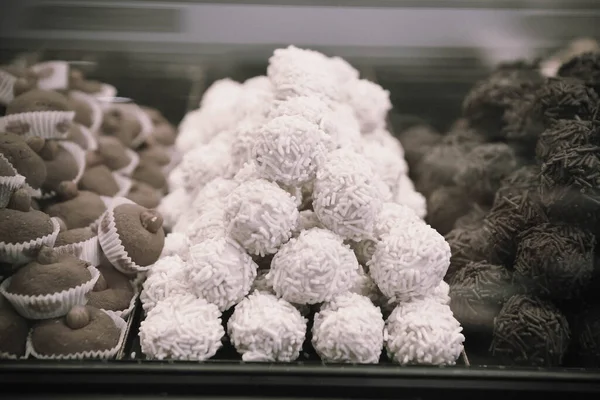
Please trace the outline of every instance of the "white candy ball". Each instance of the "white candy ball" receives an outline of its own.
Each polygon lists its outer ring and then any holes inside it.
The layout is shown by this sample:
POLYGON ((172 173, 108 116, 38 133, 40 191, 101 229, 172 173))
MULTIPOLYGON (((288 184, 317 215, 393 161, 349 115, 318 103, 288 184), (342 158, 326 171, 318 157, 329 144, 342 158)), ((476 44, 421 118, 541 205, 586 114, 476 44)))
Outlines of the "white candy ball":
POLYGON ((182 260, 186 261, 189 255, 190 241, 188 240, 188 236, 182 233, 172 232, 165 236, 164 246, 162 251, 160 257, 161 258, 172 256, 179 256, 182 260))
POLYGON ((385 127, 387 114, 392 107, 389 95, 389 91, 383 89, 380 85, 364 79, 350 81, 346 87, 346 101, 353 109, 356 117, 360 124, 362 133, 366 134, 385 127))
POLYGON ((173 228, 185 210, 189 208, 192 200, 190 194, 182 187, 173 191, 162 198, 158 207, 157 210, 163 218, 163 225, 167 228, 173 228))
POLYGON ((209 182, 216 178, 225 176, 230 166, 231 158, 229 149, 224 143, 202 145, 188 152, 184 155, 180 166, 182 173, 185 189, 191 193, 200 189, 209 182))
POLYGON ((175 255, 159 259, 150 270, 146 279, 143 284, 143 288, 140 297, 144 311, 147 313, 154 308, 159 301, 178 295, 185 294, 189 294, 190 290, 185 274, 186 263, 179 256, 175 255))

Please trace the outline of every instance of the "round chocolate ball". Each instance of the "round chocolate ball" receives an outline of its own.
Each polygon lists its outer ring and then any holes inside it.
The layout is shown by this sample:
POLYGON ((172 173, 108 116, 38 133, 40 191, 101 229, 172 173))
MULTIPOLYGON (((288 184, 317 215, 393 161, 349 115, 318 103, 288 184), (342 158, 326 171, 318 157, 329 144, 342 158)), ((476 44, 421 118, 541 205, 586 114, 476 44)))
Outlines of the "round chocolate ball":
POLYGON ((464 189, 453 186, 444 186, 437 189, 431 194, 427 200, 427 222, 443 236, 453 229, 456 220, 468 212, 471 207, 471 202, 464 189))
POLYGON ((559 76, 564 77, 576 78, 582 80, 587 85, 594 89, 598 93, 600 93, 600 52, 596 51, 597 52, 587 52, 579 55, 566 62, 559 68, 558 73, 559 76))
POLYGON ((600 131, 591 121, 575 120, 559 120, 541 134, 538 141, 536 149, 536 157, 539 162, 544 162, 551 159, 554 153, 563 151, 567 149, 576 148, 583 145, 593 144, 600 145, 600 131))
POLYGON ((486 257, 485 252, 488 240, 486 236, 486 232, 481 228, 467 228, 455 228, 444 236, 449 245, 451 250, 451 259, 450 265, 446 274, 445 280, 449 282, 455 274, 467 264, 473 261, 483 261, 486 257))

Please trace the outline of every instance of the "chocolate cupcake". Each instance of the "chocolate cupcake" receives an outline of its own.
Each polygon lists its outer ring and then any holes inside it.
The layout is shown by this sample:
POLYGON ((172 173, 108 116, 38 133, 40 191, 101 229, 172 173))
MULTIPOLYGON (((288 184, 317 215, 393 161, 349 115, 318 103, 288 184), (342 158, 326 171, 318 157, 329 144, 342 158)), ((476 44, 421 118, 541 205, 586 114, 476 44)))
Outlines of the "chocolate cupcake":
POLYGON ((44 140, 39 138, 33 138, 26 141, 21 137, 8 133, 0 133, 0 152, 12 166, 16 169, 18 173, 24 176, 26 188, 32 196, 41 196, 41 188, 47 176, 47 171, 44 162, 38 153, 44 147, 44 140))
POLYGON ((160 167, 156 165, 144 161, 140 161, 139 165, 134 169, 132 176, 133 179, 143 182, 153 187, 158 190, 162 190, 166 188, 167 184, 167 180, 160 167))
POLYGON ((154 209, 158 207, 162 198, 161 193, 153 187, 142 182, 133 181, 130 191, 126 197, 139 205, 149 209, 154 209))
POLYGON ((514 267, 515 271, 515 277, 528 291, 544 298, 549 298, 559 301, 579 298, 591 280, 594 267, 593 253, 595 245, 595 237, 590 233, 572 226, 545 223, 534 227, 520 234, 517 253, 514 267))
POLYGON ((118 105, 112 105, 104 111, 103 122, 101 128, 101 132, 105 135, 112 136, 120 140, 126 147, 133 148, 137 148, 147 140, 153 129, 151 120, 136 104, 120 104, 118 105))
POLYGON ((122 318, 126 319, 134 308, 137 292, 135 285, 127 276, 115 269, 111 264, 99 266, 100 276, 94 287, 93 291, 88 294, 88 305, 94 307, 113 313, 122 318))
POLYGON ((87 169, 79 182, 79 189, 96 193, 101 196, 116 197, 127 195, 131 186, 131 181, 124 177, 118 174, 113 172, 107 167, 103 165, 99 165, 87 169))
POLYGON ((175 127, 169 123, 161 122, 163 123, 153 124, 153 129, 150 138, 153 142, 159 145, 166 146, 173 146, 177 137, 177 131, 175 127))
POLYGON ((109 359, 114 357, 123 343, 126 328, 126 324, 124 320, 93 307, 87 306, 76 306, 71 309, 66 316, 39 322, 33 327, 28 345, 33 357, 39 359, 85 359, 89 358, 104 359, 109 359))
POLYGON ((92 133, 96 134, 99 130, 102 123, 103 115, 102 109, 98 101, 93 97, 81 91, 70 91, 68 95, 69 106, 75 111, 74 121, 88 128, 92 133))
POLYGON ((58 254, 48 247, 44 247, 39 253, 37 260, 28 264, 21 268, 0 286, 0 291, 15 308, 19 314, 29 319, 40 319, 53 318, 64 315, 74 306, 86 304, 86 296, 93 288, 99 276, 98 270, 72 255, 58 254))
POLYGON ((594 52, 587 52, 572 58, 561 66, 558 71, 558 75, 562 77, 572 78, 576 78, 584 82, 588 86, 594 89, 600 95, 600 54, 599 50, 594 52))
POLYGON ((25 182, 25 177, 19 174, 9 161, 0 152, 0 208, 3 208, 7 206, 12 195, 16 190, 23 186, 25 182))
POLYGON ((115 198, 109 211, 105 213, 100 223, 98 233, 100 243, 106 257, 114 267, 124 273, 129 274, 146 271, 159 257, 164 245, 164 232, 162 226, 162 217, 155 211, 140 206, 125 198, 115 198))
POLYGON ((27 320, 18 314, 7 300, 0 294, 0 359, 19 359, 27 357, 26 344, 29 331, 29 326, 27 320))
POLYGON ((52 158, 45 161, 47 176, 46 180, 42 186, 43 191, 54 194, 62 182, 71 182, 76 185, 81 178, 85 170, 85 152, 78 146, 71 142, 66 141, 56 142, 57 148, 55 154, 47 158, 52 158))
POLYGON ((561 365, 570 341, 570 328, 566 317, 552 304, 536 297, 523 295, 515 295, 507 301, 494 321, 494 336, 491 346, 492 353, 500 358, 505 365, 541 366, 550 367, 561 365))
POLYGON ((97 235, 91 228, 88 227, 84 228, 76 228, 59 232, 53 250, 59 254, 69 254, 89 263, 93 266, 99 266, 101 251, 97 235))
POLYGON ((453 186, 444 186, 437 189, 431 194, 427 200, 427 215, 426 219, 429 224, 441 234, 444 235, 453 229, 456 220, 468 212, 471 208, 471 201, 463 189, 453 186))
POLYGON ((139 158, 138 154, 123 145, 120 140, 114 137, 106 136, 102 136, 98 138, 98 148, 96 152, 102 160, 103 164, 107 166, 111 170, 127 176, 131 175, 139 163, 139 158))
POLYGON ((48 139, 64 139, 67 135, 75 114, 69 107, 66 98, 57 92, 34 89, 17 96, 7 107, 5 117, 0 118, 0 131, 11 133, 25 137, 40 137, 48 139))
POLYGON ((74 143, 84 150, 89 151, 93 151, 97 150, 98 145, 96 137, 92 133, 87 127, 78 123, 72 124, 66 139, 74 143))
POLYGON ((31 209, 30 197, 24 189, 19 189, 12 196, 7 208, 0 209, 0 244, 0 262, 4 262, 18 264, 24 263, 36 256, 38 251, 44 246, 53 246, 59 232, 60 226, 59 221, 42 212, 31 209))
POLYGON ((80 190, 71 182, 63 182, 57 190, 57 194, 61 202, 50 205, 45 210, 50 216, 60 218, 65 224, 68 229, 73 229, 89 227, 94 228, 101 216, 107 209, 105 202, 99 195, 88 191, 80 190))

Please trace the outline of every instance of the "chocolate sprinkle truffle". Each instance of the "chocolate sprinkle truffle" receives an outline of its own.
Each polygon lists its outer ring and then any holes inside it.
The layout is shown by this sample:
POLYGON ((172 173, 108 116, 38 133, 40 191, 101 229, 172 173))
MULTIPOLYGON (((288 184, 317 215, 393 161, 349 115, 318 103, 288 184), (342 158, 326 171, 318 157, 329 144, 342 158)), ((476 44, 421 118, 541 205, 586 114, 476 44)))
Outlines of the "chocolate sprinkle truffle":
POLYGON ((523 295, 515 295, 507 301, 496 318, 494 325, 494 337, 492 341, 491 350, 494 355, 500 357, 505 364, 510 365, 541 366, 549 367, 561 365, 570 341, 570 328, 566 317, 552 304, 536 297, 523 295))
POLYGON ((47 175, 46 167, 41 157, 32 149, 28 143, 20 137, 16 135, 8 133, 0 133, 0 151, 16 170, 20 174, 26 177, 26 183, 35 189, 39 189, 46 179, 47 175))
POLYGON ((583 120, 592 120, 596 114, 599 100, 598 95, 581 81, 576 79, 560 78, 552 78, 536 92, 536 97, 534 105, 534 114, 540 116, 546 127, 561 119, 574 119, 577 117, 583 120))
POLYGON ((442 135, 435 131, 431 127, 424 125, 417 125, 406 130, 400 133, 399 139, 405 151, 405 157, 410 166, 417 165, 432 147, 441 141, 442 135))
POLYGON ((118 194, 120 188, 112 173, 109 168, 103 165, 99 165, 90 168, 85 171, 79 183, 80 189, 96 193, 96 194, 104 196, 112 197, 118 194))
POLYGON ((591 279, 594 267, 593 260, 593 252, 595 244, 595 237, 591 234, 572 226, 545 223, 534 227, 521 234, 514 267, 516 279, 528 289, 541 297, 559 300, 568 300, 578 297, 585 289, 591 279))
POLYGON ((558 75, 562 77, 576 78, 582 80, 585 84, 594 89, 600 95, 600 52, 587 52, 573 58, 561 66, 558 71, 558 75))
POLYGON ((470 200, 463 189, 453 186, 444 186, 437 189, 431 194, 427 200, 427 222, 443 236, 453 229, 456 220, 468 212, 471 207, 470 200))
POLYGON ((467 151, 464 147, 457 145, 440 144, 431 148, 416 167, 415 174, 416 179, 415 184, 418 191, 428 196, 436 189, 441 186, 450 186, 454 185, 454 176, 458 172, 459 164, 456 162, 464 157, 467 151))
POLYGON ((539 162, 544 162, 552 158, 554 153, 586 145, 600 145, 600 128, 590 121, 586 121, 574 119, 575 120, 558 120, 541 134, 536 147, 536 157, 539 162))
POLYGON ((29 330, 29 327, 26 319, 19 315, 13 308, 9 302, 0 295, 0 359, 5 355, 20 357, 24 356, 26 352, 26 343, 29 330))
POLYGON ((504 302, 510 298, 514 293, 512 282, 512 273, 503 266, 494 265, 486 262, 470 262, 457 272, 450 281, 450 306, 454 315, 464 328, 478 332, 493 333, 494 319, 500 311, 504 302))
POLYGON ((444 236, 450 246, 451 254, 450 265, 446 274, 445 279, 448 283, 457 272, 470 262, 475 261, 481 261, 485 260, 486 256, 485 252, 488 240, 486 236, 487 232, 482 228, 467 228, 455 228, 444 236))

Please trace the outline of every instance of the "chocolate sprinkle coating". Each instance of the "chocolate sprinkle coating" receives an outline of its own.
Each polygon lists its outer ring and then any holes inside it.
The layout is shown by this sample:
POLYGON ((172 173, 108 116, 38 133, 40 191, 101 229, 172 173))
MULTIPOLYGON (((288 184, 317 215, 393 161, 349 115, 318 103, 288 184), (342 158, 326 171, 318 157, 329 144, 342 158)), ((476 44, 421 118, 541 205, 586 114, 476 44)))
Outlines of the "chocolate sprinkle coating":
POLYGON ((105 165, 100 165, 87 169, 84 173, 79 183, 79 189, 85 190, 96 193, 99 195, 113 197, 119 192, 119 187, 110 170, 105 165))
POLYGON ((451 262, 446 275, 445 279, 448 283, 457 272, 470 262, 475 261, 482 261, 486 259, 485 251, 488 239, 486 236, 487 233, 481 228, 455 228, 444 236, 449 245, 451 250, 451 262))
POLYGON ((502 180, 517 168, 517 160, 511 147, 502 143, 489 143, 480 145, 472 149, 461 162, 454 179, 457 185, 462 188, 468 193, 477 201, 483 204, 491 204, 502 180))
POLYGON ((453 186, 444 186, 437 189, 431 194, 427 200, 427 222, 442 235, 444 235, 453 229, 456 220, 468 212, 471 208, 471 202, 465 191, 461 188, 453 186))
POLYGON ((26 182, 31 186, 36 189, 40 188, 46 179, 47 173, 45 164, 39 155, 34 152, 22 138, 16 135, 7 133, 0 133, 0 151, 17 171, 26 178, 26 182))
POLYGON ((598 95, 581 81, 576 79, 562 78, 550 78, 537 92, 534 104, 535 112, 544 121, 544 125, 548 127, 552 124, 561 119, 574 119, 577 117, 583 120, 592 120, 597 113, 599 99, 598 95))
POLYGON ((104 312, 92 307, 87 306, 91 317, 90 323, 83 328, 74 330, 67 325, 64 317, 42 321, 36 324, 32 331, 32 343, 37 353, 45 355, 64 355, 90 351, 96 351, 109 350, 115 348, 118 344, 121 332, 112 319, 104 312))
POLYGON ((410 166, 417 165, 430 149, 441 141, 442 135, 437 132, 430 127, 425 125, 417 125, 401 132, 398 137, 405 151, 405 157, 407 162, 410 166))
POLYGON ((499 357, 508 365, 544 366, 549 367, 561 365, 562 361, 570 342, 570 329, 566 317, 551 303, 533 296, 521 295, 515 295, 507 301, 496 318, 494 325, 494 336, 490 349, 494 355, 499 357))
POLYGON ((468 151, 468 148, 462 146, 456 145, 439 144, 431 148, 416 167, 415 172, 415 185, 417 190, 427 196, 431 195, 434 190, 441 186, 454 186, 454 177, 460 166, 456 161, 463 158, 468 151))
POLYGON ((544 223, 521 233, 514 267, 516 280, 522 284, 530 291, 541 297, 559 300, 567 300, 579 297, 590 282, 594 268, 593 259, 593 250, 596 243, 595 238, 592 234, 572 226, 544 223))
POLYGON ((11 243, 15 244, 28 242, 42 237, 48 235, 53 232, 53 225, 48 215, 42 212, 33 210, 24 212, 7 208, 0 209, 0 225, 3 229, 0 229, 0 242, 11 243))
POLYGON ((6 115, 8 115, 28 112, 47 111, 70 111, 71 109, 65 96, 57 92, 38 89, 33 89, 18 96, 7 106, 6 115))
POLYGON ((100 197, 94 193, 85 191, 80 191, 77 197, 73 199, 51 205, 44 210, 51 216, 61 218, 66 224, 69 229, 83 228, 89 226, 97 220, 106 210, 106 206, 100 197))
POLYGON ((576 342, 576 352, 578 357, 578 361, 582 366, 594 368, 600 367, 600 305, 596 305, 584 311, 579 317, 574 332, 574 338, 576 342))
POLYGON ((600 52, 588 52, 577 56, 565 63, 559 68, 558 73, 559 76, 564 77, 576 78, 582 80, 587 85, 593 88, 596 92, 600 94, 600 52))
POLYGON ((26 319, 22 317, 16 312, 8 301, 0 296, 0 353, 6 353, 17 356, 24 356, 26 351, 26 343, 29 330, 29 327, 26 319))
POLYGON ((549 128, 542 133, 538 141, 536 149, 536 157, 539 162, 544 162, 550 160, 553 155, 558 152, 586 145, 600 145, 600 126, 590 121, 586 121, 574 119, 575 120, 558 120, 549 128))
POLYGON ((457 272, 450 281, 450 306, 455 317, 465 328, 492 333, 495 319, 505 301, 515 294, 516 290, 512 283, 512 273, 503 266, 494 265, 486 262, 470 262, 457 272))

